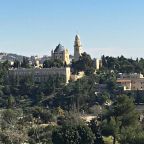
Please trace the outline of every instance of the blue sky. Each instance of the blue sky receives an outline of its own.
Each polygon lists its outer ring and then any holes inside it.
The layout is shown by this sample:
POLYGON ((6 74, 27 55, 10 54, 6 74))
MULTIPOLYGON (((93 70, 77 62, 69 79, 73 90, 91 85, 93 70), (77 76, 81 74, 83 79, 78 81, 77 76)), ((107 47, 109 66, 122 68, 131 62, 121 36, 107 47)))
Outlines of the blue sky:
POLYGON ((67 48, 69 49, 71 54, 73 54, 73 46, 74 38, 77 33, 80 35, 83 47, 86 52, 92 55, 92 57, 100 57, 102 54, 116 56, 124 54, 127 57, 144 57, 144 0, 0 0, 0 51, 4 52, 8 52, 21 54, 29 56, 37 54, 41 56, 44 55, 50 55, 51 49, 54 49, 59 42, 67 48))

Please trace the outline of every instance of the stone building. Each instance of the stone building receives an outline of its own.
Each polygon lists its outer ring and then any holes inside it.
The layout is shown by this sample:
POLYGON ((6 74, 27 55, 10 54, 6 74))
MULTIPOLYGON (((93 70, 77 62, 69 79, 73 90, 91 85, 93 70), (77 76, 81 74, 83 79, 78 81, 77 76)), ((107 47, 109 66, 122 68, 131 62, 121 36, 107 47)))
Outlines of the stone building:
POLYGON ((93 68, 94 66, 95 70, 99 70, 102 66, 102 61, 99 59, 95 59, 94 57, 93 62, 93 68))
POLYGON ((79 79, 83 78, 85 75, 86 74, 82 71, 77 74, 71 74, 71 80, 73 81, 77 81, 79 79))
POLYGON ((83 52, 81 43, 80 38, 80 36, 78 35, 75 36, 74 47, 74 61, 78 61, 79 59, 79 58, 83 52))
POLYGON ((65 79, 65 83, 68 83, 70 79, 71 71, 70 73, 70 69, 69 67, 63 68, 65 67, 59 68, 54 67, 52 68, 26 68, 10 69, 9 72, 9 76, 14 78, 16 77, 21 78, 28 77, 32 77, 35 82, 46 82, 49 78, 51 76, 55 76, 57 75, 61 77, 62 75, 65 79))
POLYGON ((38 68, 42 65, 40 65, 40 60, 38 56, 37 55, 35 56, 31 56, 29 60, 30 60, 30 64, 36 68, 38 68))
MULTIPOLYGON (((51 57, 46 57, 48 56, 41 58, 36 57, 38 56, 32 56, 30 59, 32 65, 34 65, 34 67, 33 68, 23 69, 25 68, 11 69, 9 71, 9 76, 18 77, 24 77, 29 76, 33 78, 35 82, 44 82, 48 80, 49 76, 56 76, 54 75, 64 76, 66 81, 64 82, 68 83, 70 79, 75 80, 79 79, 83 77, 84 77, 84 72, 79 72, 79 74, 77 75, 71 75, 71 72, 70 67, 64 67, 58 68, 54 67, 50 68, 42 68, 42 64, 45 60, 49 59, 48 60, 52 59, 53 60, 60 60, 64 63, 63 64, 69 65, 70 63, 70 59, 74 59, 74 61, 78 61, 80 56, 82 55, 83 51, 79 35, 77 35, 75 36, 74 47, 74 56, 69 56, 69 52, 68 49, 66 49, 60 44, 57 45, 55 49, 51 51, 51 57)), ((94 62, 94 67, 97 71, 101 66, 101 61, 97 59, 95 59, 94 62)))
POLYGON ((61 60, 63 63, 68 65, 70 62, 68 49, 65 49, 64 46, 63 47, 60 43, 58 46, 57 45, 54 51, 52 49, 51 54, 51 59, 55 60, 56 59, 61 60))
POLYGON ((134 73, 132 74, 120 74, 119 78, 117 79, 117 83, 121 84, 124 88, 124 90, 144 90, 144 76, 141 74, 134 73))

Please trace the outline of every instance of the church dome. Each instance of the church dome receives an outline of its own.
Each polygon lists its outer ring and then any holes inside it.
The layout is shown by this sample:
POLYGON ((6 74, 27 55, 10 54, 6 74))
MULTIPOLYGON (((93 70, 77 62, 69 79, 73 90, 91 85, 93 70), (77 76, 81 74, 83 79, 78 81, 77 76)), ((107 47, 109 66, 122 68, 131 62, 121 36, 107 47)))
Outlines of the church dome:
POLYGON ((54 51, 55 52, 60 52, 64 51, 64 45, 63 47, 60 43, 58 46, 57 45, 54 51))

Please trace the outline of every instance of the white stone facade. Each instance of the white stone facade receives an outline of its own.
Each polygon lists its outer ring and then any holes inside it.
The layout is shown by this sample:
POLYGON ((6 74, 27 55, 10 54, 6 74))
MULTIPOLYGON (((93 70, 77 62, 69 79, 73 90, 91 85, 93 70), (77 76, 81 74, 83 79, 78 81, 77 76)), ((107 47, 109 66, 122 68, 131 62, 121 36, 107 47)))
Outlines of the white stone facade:
POLYGON ((54 67, 52 68, 29 68, 25 69, 27 68, 10 69, 9 72, 9 76, 18 77, 22 78, 27 77, 29 76, 33 78, 35 82, 46 82, 48 80, 49 76, 57 76, 55 75, 64 76, 65 78, 65 83, 68 83, 70 79, 71 71, 70 73, 70 69, 69 67, 63 68, 65 67, 59 68, 54 67))
POLYGON ((60 60, 65 64, 69 65, 70 64, 69 53, 68 49, 66 49, 60 44, 55 48, 54 52, 52 49, 51 54, 51 59, 53 60, 57 59, 60 60))
POLYGON ((74 61, 78 61, 79 59, 79 58, 83 52, 81 43, 79 35, 77 35, 75 36, 74 47, 74 61))
POLYGON ((120 76, 117 80, 117 83, 121 84, 124 88, 124 90, 144 90, 144 76, 141 74, 134 73, 132 74, 120 74, 120 76))

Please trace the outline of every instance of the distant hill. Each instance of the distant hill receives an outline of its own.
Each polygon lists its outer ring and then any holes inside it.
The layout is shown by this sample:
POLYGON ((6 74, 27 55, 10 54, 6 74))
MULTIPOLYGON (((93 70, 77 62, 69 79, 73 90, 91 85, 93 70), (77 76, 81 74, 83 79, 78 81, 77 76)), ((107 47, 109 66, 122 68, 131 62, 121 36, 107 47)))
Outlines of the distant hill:
POLYGON ((14 54, 10 53, 0 53, 0 61, 7 61, 5 60, 13 61, 17 60, 21 62, 23 60, 23 56, 21 55, 14 54))

